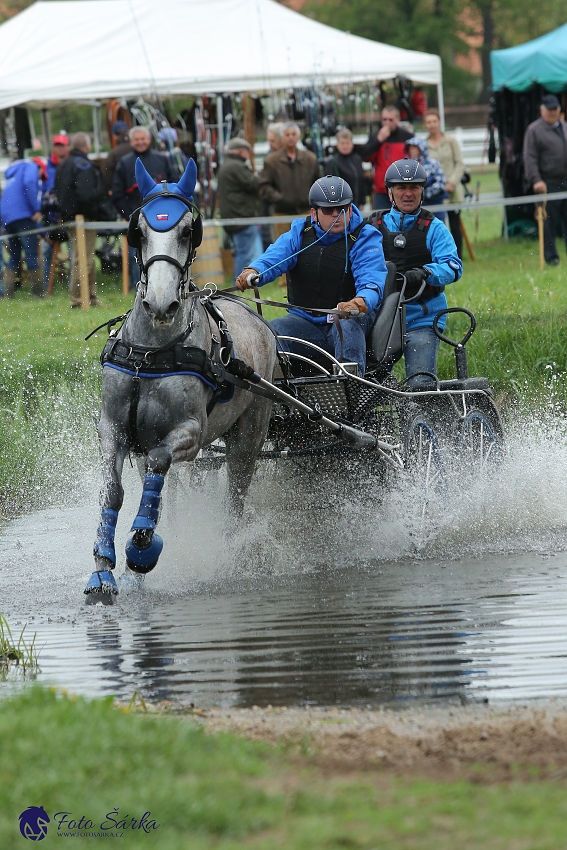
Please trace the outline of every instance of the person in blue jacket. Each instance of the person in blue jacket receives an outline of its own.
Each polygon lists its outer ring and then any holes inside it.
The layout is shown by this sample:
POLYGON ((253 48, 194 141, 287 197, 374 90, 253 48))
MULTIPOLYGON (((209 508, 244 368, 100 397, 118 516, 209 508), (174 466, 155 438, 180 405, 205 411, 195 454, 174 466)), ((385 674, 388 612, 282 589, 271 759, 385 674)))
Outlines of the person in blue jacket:
MULTIPOLYGON (((428 177, 420 162, 409 159, 395 161, 388 169, 385 176, 386 185, 392 205, 390 210, 384 210, 373 213, 369 220, 382 234, 385 259, 395 263, 397 270, 406 276, 405 298, 416 298, 406 305, 406 339, 404 350, 406 374, 410 384, 433 380, 432 375, 436 375, 436 365, 439 340, 433 329, 433 322, 438 313, 447 308, 447 300, 443 289, 461 278, 463 269, 453 237, 447 227, 429 211, 422 207, 423 193, 428 177)), ((439 329, 445 328, 446 316, 439 319, 439 329)))
POLYGON ((38 261, 38 237, 36 233, 28 235, 27 232, 38 228, 42 216, 41 211, 42 186, 47 178, 45 165, 40 158, 29 160, 20 160, 11 164, 5 172, 6 184, 0 202, 0 213, 3 231, 9 235, 8 244, 9 259, 4 272, 4 290, 7 297, 13 297, 18 277, 18 272, 22 249, 25 253, 26 265, 28 269, 32 294, 39 297, 43 296, 43 283, 38 261))
MULTIPOLYGON (((287 278, 289 309, 287 316, 270 322, 276 333, 312 342, 340 360, 357 363, 359 375, 364 375, 366 363, 366 336, 372 327, 381 302, 387 273, 380 232, 366 223, 354 203, 351 187, 341 177, 327 176, 316 180, 309 192, 310 217, 295 219, 289 232, 283 234, 259 257, 236 278, 236 285, 242 292, 248 287, 250 275, 260 275, 258 285, 262 286, 285 273, 287 278), (335 308, 345 312, 344 318, 317 312, 335 308), (350 316, 350 311, 357 311, 358 315, 350 316)), ((281 339, 281 349, 312 357, 313 350, 281 339)))

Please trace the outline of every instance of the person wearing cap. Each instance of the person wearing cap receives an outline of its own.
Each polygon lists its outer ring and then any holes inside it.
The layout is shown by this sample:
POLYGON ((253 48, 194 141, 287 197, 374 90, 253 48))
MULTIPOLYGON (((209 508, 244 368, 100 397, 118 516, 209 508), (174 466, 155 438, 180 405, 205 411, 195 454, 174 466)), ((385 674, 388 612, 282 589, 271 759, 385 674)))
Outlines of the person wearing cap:
MULTIPOLYGON (((392 208, 374 212, 368 221, 382 234, 385 259, 394 263, 398 272, 406 276, 405 298, 415 299, 406 305, 406 339, 404 347, 405 370, 409 385, 432 381, 435 374, 439 340, 433 329, 434 317, 448 306, 444 290, 446 286, 455 282, 462 276, 462 266, 453 237, 445 225, 429 211, 422 207, 423 195, 429 178, 422 165, 414 159, 403 159, 392 163, 385 173, 385 181, 392 208)), ((446 317, 439 320, 439 329, 444 329, 446 317)))
POLYGON ((111 128, 111 132, 115 140, 115 144, 104 161, 104 165, 103 174, 108 191, 112 189, 113 178, 117 163, 127 154, 132 152, 132 148, 129 137, 129 128, 125 121, 116 121, 111 128))
MULTIPOLYGON (((55 184, 57 168, 69 155, 70 149, 70 138, 62 132, 52 138, 52 152, 47 161, 47 179, 43 185, 42 206, 43 219, 49 225, 57 224, 61 219, 61 214, 55 190, 55 184)), ((43 250, 43 280, 44 290, 48 287, 51 263, 53 254, 53 242, 62 240, 54 240, 53 231, 49 231, 44 235, 43 250)), ((56 235, 62 236, 57 232, 56 235)))
MULTIPOLYGON (((543 194, 567 191, 567 124, 562 118, 560 101, 555 94, 548 94, 542 97, 540 109, 540 118, 528 126, 524 138, 523 154, 525 179, 529 191, 539 194, 543 194)), ((559 222, 562 222, 565 243, 567 248, 567 199, 553 201, 548 201, 546 207, 547 217, 544 223, 544 255, 546 264, 556 266, 559 262, 559 256, 556 245, 556 234, 559 222)))
POLYGON ((47 179, 47 172, 45 164, 41 158, 36 157, 30 160, 20 160, 11 164, 5 172, 6 183, 0 202, 0 214, 3 231, 9 235, 8 246, 9 259, 4 272, 4 290, 7 297, 13 297, 18 280, 20 260, 23 250, 29 275, 31 292, 35 297, 43 296, 43 282, 38 260, 38 233, 27 233, 38 228, 42 217, 41 210, 42 188, 47 179))
MULTIPOLYGON (((375 228, 365 222, 359 210, 353 203, 352 189, 342 178, 330 175, 317 179, 309 191, 310 216, 294 220, 290 229, 237 276, 236 285, 242 292, 249 286, 249 275, 259 275, 259 286, 264 285, 286 272, 290 306, 286 317, 273 320, 271 325, 277 333, 308 341, 317 345, 340 360, 357 363, 359 376, 364 374, 366 363, 366 337, 372 327, 381 303, 387 271, 382 246, 382 236, 375 228), (344 317, 325 314, 324 309, 337 308, 344 313, 344 317), (350 316, 352 310, 359 315, 350 316)), ((281 349, 313 357, 313 349, 280 339, 281 349)))
MULTIPOLYGON (((251 218, 257 215, 259 196, 259 182, 250 165, 250 145, 245 139, 237 137, 230 140, 225 147, 225 157, 218 174, 218 199, 221 219, 251 218)), ((234 245, 234 273, 236 279, 244 267, 249 265, 253 258, 262 253, 261 229, 257 224, 247 225, 228 225, 224 228, 231 237, 234 245)))

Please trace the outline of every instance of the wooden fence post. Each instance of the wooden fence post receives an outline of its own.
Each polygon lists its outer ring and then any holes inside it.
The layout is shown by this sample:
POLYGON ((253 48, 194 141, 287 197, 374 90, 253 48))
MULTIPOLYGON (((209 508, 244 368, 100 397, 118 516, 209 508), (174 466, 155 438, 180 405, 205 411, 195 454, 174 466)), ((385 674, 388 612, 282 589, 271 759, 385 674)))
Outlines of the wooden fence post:
POLYGON ((127 237, 125 234, 121 234, 121 243, 122 265, 122 292, 124 295, 128 295, 130 285, 129 280, 129 257, 127 237))
POLYGON ((76 215, 75 218, 78 267, 80 288, 81 306, 82 310, 90 310, 90 301, 88 271, 88 266, 85 231, 84 225, 85 221, 83 215, 76 215))

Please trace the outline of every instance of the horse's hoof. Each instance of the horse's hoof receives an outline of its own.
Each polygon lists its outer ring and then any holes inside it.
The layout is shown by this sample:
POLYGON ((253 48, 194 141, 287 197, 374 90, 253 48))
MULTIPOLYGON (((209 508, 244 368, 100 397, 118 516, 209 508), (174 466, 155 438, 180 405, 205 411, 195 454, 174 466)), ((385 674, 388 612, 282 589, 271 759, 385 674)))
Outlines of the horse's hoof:
POLYGON ((153 533, 148 544, 142 548, 136 543, 140 543, 139 532, 131 532, 127 539, 126 548, 126 555, 127 567, 134 572, 144 574, 150 572, 156 565, 163 548, 163 540, 158 534, 153 533))
POLYGON ((99 602, 105 605, 112 605, 114 601, 114 596, 118 595, 118 587, 111 571, 106 570, 104 571, 95 571, 91 576, 85 588, 84 592, 87 596, 86 604, 96 604, 99 602))

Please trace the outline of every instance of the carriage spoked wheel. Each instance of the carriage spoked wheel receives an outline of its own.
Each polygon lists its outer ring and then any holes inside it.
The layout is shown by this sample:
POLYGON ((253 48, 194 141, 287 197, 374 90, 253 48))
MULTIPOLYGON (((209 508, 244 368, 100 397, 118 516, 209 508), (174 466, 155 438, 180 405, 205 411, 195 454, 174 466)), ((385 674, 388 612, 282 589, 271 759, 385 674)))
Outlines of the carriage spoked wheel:
POLYGON ((497 468, 502 460, 502 446, 498 432, 487 416, 481 410, 473 409, 466 416, 459 426, 458 441, 458 454, 461 464, 469 471, 474 474, 484 474, 497 468))
POLYGON ((433 428, 423 417, 417 416, 410 423, 406 433, 404 449, 404 458, 406 473, 409 477, 410 483, 415 487, 418 494, 418 502, 417 506, 420 517, 425 517, 434 502, 445 499, 447 494, 447 482, 444 464, 437 437, 433 428))

